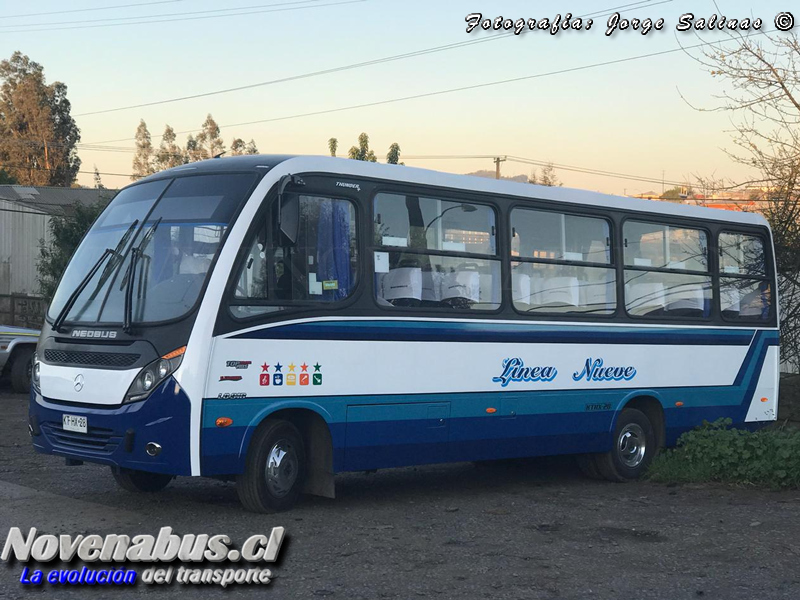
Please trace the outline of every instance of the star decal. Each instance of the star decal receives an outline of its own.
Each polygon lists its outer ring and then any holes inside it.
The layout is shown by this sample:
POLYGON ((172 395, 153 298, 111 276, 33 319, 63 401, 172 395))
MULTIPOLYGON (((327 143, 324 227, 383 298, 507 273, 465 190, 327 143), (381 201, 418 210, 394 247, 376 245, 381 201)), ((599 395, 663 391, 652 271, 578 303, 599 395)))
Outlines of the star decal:
POLYGON ((305 363, 304 362, 301 366, 301 371, 303 372, 307 372, 308 370, 308 365, 305 363))
POLYGON ((274 367, 276 371, 276 372, 280 372, 282 368, 282 365, 279 363, 277 363, 274 367))
POLYGON ((265 363, 261 365, 262 371, 263 372, 268 372, 269 366, 271 366, 266 363, 265 363))
POLYGON ((297 366, 293 364, 295 363, 290 363, 288 366, 290 372, 294 372, 296 367, 297 366))
POLYGON ((314 366, 315 372, 320 372, 321 369, 321 365, 317 362, 314 366))

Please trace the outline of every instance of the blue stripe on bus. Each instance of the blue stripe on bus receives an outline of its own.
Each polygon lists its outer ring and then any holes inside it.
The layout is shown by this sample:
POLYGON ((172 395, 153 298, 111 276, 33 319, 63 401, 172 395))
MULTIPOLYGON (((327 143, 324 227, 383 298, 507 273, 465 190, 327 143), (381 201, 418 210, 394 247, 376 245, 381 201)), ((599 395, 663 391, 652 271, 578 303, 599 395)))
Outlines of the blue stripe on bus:
POLYGON ((202 469, 204 474, 233 474, 242 472, 249 438, 263 417, 279 408, 316 406, 319 413, 326 414, 334 446, 334 471, 353 470, 464 460, 476 460, 585 452, 602 452, 610 447, 614 418, 624 401, 636 394, 656 396, 664 408, 668 445, 673 445, 679 435, 706 420, 730 417, 736 425, 743 425, 757 386, 769 347, 779 345, 776 331, 759 331, 750 337, 751 344, 732 386, 702 386, 643 389, 624 389, 541 391, 501 391, 466 393, 397 394, 354 396, 257 398, 242 400, 205 399, 202 418, 203 446, 202 469), (444 429, 439 429, 433 419, 418 418, 422 406, 437 408, 444 406, 447 410, 444 429), (499 406, 514 406, 516 416, 484 414, 487 406, 499 406), (224 429, 214 426, 218 416, 232 417, 235 425, 224 429), (608 410, 588 411, 586 404, 611 404, 608 410), (406 406, 408 418, 397 418, 406 406), (679 408, 674 405, 679 401, 684 405, 679 408))
POLYGON ((524 323, 497 323, 475 322, 375 320, 353 319, 337 321, 316 321, 273 326, 233 335, 231 339, 265 339, 375 341, 503 342, 524 343, 560 343, 575 344, 592 343, 615 344, 679 345, 730 345, 742 346, 750 344, 755 330, 725 329, 614 327, 600 326, 548 325, 524 323))

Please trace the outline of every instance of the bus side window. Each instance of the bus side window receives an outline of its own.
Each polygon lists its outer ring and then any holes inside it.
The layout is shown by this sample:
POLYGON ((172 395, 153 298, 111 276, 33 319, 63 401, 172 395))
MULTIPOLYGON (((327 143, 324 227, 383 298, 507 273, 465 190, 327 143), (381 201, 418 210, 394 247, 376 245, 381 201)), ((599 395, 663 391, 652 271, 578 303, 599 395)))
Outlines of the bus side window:
POLYGON ((515 207, 511 214, 512 299, 516 310, 528 314, 546 314, 579 313, 597 315, 612 315, 616 310, 616 276, 611 254, 611 231, 609 221, 603 218, 567 214, 559 212, 515 207))
POLYGON ((708 318, 711 314, 712 284, 709 269, 707 233, 703 230, 630 220, 623 225, 625 272, 625 303, 627 312, 632 316, 655 317, 708 318))
POLYGON ((374 244, 384 250, 375 253, 382 257, 375 273, 375 299, 379 306, 392 307, 475 310, 494 310, 500 307, 501 299, 500 287, 501 275, 500 261, 496 259, 496 234, 495 213, 491 207, 464 201, 439 199, 408 194, 378 193, 374 203, 374 244))
POLYGON ((730 320, 766 321, 770 318, 773 299, 772 287, 767 275, 765 253, 763 240, 757 236, 735 233, 722 232, 718 239, 719 252, 720 294, 720 306, 723 318, 730 320))
POLYGON ((318 302, 328 303, 343 300, 351 295, 356 286, 357 260, 355 209, 350 201, 325 197, 299 195, 296 199, 299 209, 296 239, 290 239, 277 223, 277 204, 273 205, 269 222, 260 227, 245 245, 247 249, 237 277, 231 307, 234 316, 242 318, 286 309, 296 305, 318 302), (268 240, 272 240, 272 247, 268 247, 268 240))

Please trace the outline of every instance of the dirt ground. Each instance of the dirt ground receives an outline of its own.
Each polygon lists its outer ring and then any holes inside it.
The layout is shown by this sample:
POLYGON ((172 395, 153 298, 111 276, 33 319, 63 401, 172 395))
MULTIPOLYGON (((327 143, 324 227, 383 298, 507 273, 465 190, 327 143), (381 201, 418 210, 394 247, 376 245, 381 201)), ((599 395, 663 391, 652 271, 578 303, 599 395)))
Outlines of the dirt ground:
MULTIPOLYGON (((707 486, 668 486, 646 483, 616 484, 585 480, 569 458, 494 463, 477 467, 466 464, 387 470, 372 474, 346 474, 337 478, 337 500, 309 498, 291 512, 274 515, 254 515, 241 510, 232 484, 210 480, 182 478, 158 495, 132 495, 117 488, 107 469, 99 466, 66 467, 61 459, 35 454, 30 446, 26 424, 28 399, 0 386, 0 545, 13 525, 58 534, 100 533, 155 534, 161 526, 170 526, 178 533, 226 533, 238 544, 254 533, 268 533, 273 526, 286 526, 287 539, 271 585, 228 588, 138 585, 131 589, 58 588, 61 596, 141 594, 169 597, 181 592, 201 596, 259 594, 275 598, 413 599, 516 598, 594 598, 735 599, 800 598, 800 492, 775 492, 707 486)), ((44 590, 24 588, 18 581, 24 565, 0 565, 0 598, 28 597, 44 590)))

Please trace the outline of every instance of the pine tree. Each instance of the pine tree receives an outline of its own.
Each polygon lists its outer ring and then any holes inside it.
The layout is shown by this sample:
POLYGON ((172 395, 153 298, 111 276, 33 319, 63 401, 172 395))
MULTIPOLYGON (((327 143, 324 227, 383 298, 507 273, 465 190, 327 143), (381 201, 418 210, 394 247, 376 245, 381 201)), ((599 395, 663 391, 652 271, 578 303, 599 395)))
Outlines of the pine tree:
POLYGON ((253 139, 246 143, 240 138, 235 138, 231 143, 231 156, 251 155, 258 154, 258 149, 253 139))
POLYGON ((333 137, 328 140, 328 146, 330 154, 333 158, 334 156, 335 158, 338 147, 338 139, 334 137, 333 137))
POLYGON ((244 141, 240 138, 235 138, 231 143, 230 149, 232 156, 240 156, 244 154, 246 149, 246 145, 244 141))
POLYGON ((135 141, 136 151, 133 160, 131 180, 136 180, 151 174, 155 172, 153 161, 153 147, 150 133, 144 120, 140 120, 140 123, 136 130, 135 141))
POLYGON ((552 187, 558 187, 563 185, 556 173, 553 163, 548 163, 541 168, 541 172, 538 176, 535 168, 533 169, 529 178, 529 183, 552 187))
POLYGON ((94 165, 94 176, 93 174, 94 182, 94 187, 97 189, 106 189, 102 182, 102 180, 98 169, 96 165, 94 165))
POLYGON ((225 152, 225 146, 220 136, 220 129, 210 113, 206 119, 202 126, 202 130, 196 137, 197 146, 201 156, 204 158, 210 158, 225 152))
POLYGON ((400 156, 401 150, 398 143, 394 142, 390 147, 386 159, 388 164, 400 164, 400 156))
POLYGON ((358 140, 358 146, 352 146, 348 153, 348 158, 356 160, 371 162, 376 162, 377 159, 373 151, 369 149, 369 136, 365 133, 360 133, 358 140))
POLYGON ((164 170, 182 165, 188 162, 185 151, 180 148, 176 143, 176 135, 173 128, 166 124, 159 148, 156 152, 155 159, 155 165, 156 171, 164 170))
POLYGON ((190 134, 187 139, 186 148, 186 154, 187 162, 195 162, 209 157, 203 154, 203 150, 196 139, 190 134))

